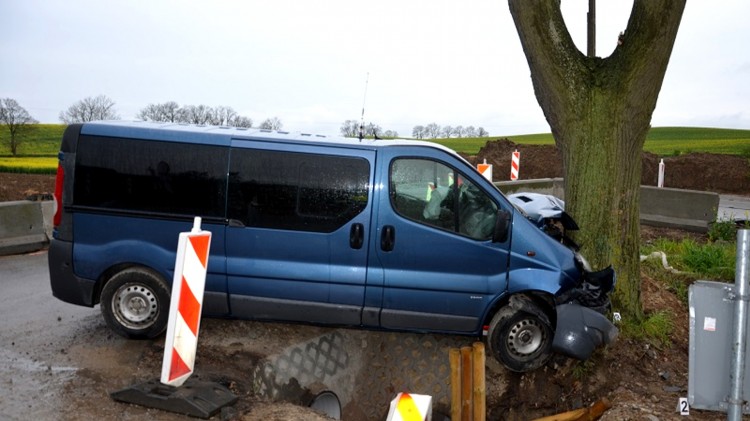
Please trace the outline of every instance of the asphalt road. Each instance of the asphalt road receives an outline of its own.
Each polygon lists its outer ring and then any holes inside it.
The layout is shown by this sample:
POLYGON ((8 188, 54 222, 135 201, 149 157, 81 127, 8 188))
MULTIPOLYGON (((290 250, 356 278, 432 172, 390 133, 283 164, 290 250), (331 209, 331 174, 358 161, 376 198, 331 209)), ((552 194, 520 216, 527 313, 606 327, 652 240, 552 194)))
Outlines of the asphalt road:
MULTIPOLYGON (((0 257, 0 354, 0 420, 130 419, 176 420, 184 417, 117 403, 109 398, 109 393, 132 381, 139 357, 154 345, 149 341, 128 341, 109 334, 98 309, 67 304, 53 297, 50 291, 46 251, 31 254, 0 257)), ((152 377, 157 378, 159 373, 155 372, 152 377)))
POLYGON ((750 221, 750 197, 733 195, 720 195, 720 202, 718 212, 717 219, 721 221, 727 220, 744 221, 750 221))
MULTIPOLYGON (((194 418, 150 408, 113 401, 109 393, 159 378, 164 348, 164 339, 138 341, 121 338, 107 329, 98 307, 90 308, 71 305, 54 298, 50 291, 46 250, 38 253, 0 257, 0 420, 72 420, 85 419, 174 421, 194 418)), ((435 402, 449 399, 447 355, 449 349, 470 345, 475 339, 466 337, 370 331, 312 326, 203 318, 194 378, 229 385, 241 399, 231 409, 241 414, 254 411, 259 400, 296 402, 300 390, 334 390, 350 419, 380 418, 393 396, 393 390, 385 384, 404 390, 430 390, 435 402), (421 368, 419 376, 412 371, 417 366, 421 368)), ((491 358, 487 364, 497 384, 505 371, 491 358)), ((276 419, 313 419, 308 415, 288 414, 281 417, 276 419)), ((267 419, 266 414, 253 412, 247 419, 267 419)), ((211 419, 222 419, 218 414, 211 419)))

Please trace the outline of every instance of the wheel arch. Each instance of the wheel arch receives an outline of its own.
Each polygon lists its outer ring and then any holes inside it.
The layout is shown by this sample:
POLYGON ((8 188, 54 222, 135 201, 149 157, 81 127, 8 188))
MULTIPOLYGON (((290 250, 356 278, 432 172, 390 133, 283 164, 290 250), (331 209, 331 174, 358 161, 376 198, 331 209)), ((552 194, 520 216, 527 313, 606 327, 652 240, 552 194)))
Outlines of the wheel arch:
POLYGON ((483 331, 486 331, 496 313, 501 309, 507 306, 520 307, 522 301, 526 300, 531 302, 544 311, 545 315, 548 319, 554 331, 556 327, 556 313, 554 297, 546 291, 531 290, 504 295, 497 299, 486 313, 482 321, 483 331))
POLYGON ((100 304, 102 291, 105 284, 111 280, 115 275, 128 270, 137 269, 148 273, 153 276, 158 278, 163 281, 166 285, 171 287, 171 279, 167 276, 159 271, 149 266, 138 263, 130 262, 123 262, 111 266, 104 271, 98 278, 95 285, 93 297, 93 305, 100 304))

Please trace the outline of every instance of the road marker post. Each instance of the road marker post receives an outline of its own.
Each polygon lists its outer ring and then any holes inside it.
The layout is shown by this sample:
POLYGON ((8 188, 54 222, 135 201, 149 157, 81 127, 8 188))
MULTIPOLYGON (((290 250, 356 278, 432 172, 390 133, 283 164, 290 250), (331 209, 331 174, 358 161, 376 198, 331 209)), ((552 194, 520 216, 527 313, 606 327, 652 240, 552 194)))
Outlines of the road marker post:
POLYGON ((483 163, 479 164, 477 164, 477 168, 480 173, 481 174, 487 179, 491 182, 493 181, 493 168, 492 164, 488 164, 486 159, 484 159, 483 163))
POLYGON ((181 232, 179 237, 172 288, 169 319, 168 323, 161 377, 161 383, 172 386, 181 386, 193 372, 194 368, 201 314, 211 237, 211 232, 200 230, 201 217, 195 217, 193 229, 189 232, 181 232))
POLYGON ((211 232, 200 230, 201 218, 195 217, 192 231, 179 234, 166 339, 161 378, 134 385, 109 394, 114 400, 207 419, 220 411, 222 407, 234 404, 238 398, 226 387, 215 382, 189 379, 194 369, 196 351, 211 238, 211 232))
POLYGON ((512 153, 511 171, 510 178, 511 182, 512 181, 518 180, 519 176, 520 166, 520 152, 516 150, 512 153))
POLYGON ((658 166, 658 174, 657 187, 662 188, 664 187, 665 165, 664 161, 662 158, 658 166))

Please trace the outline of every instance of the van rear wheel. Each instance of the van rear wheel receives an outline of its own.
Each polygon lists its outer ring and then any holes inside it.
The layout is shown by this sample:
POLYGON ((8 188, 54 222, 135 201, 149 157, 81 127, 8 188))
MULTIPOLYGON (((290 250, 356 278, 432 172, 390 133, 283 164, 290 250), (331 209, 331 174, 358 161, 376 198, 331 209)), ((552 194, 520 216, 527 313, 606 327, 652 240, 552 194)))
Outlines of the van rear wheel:
POLYGON ((156 274, 146 269, 140 268, 131 268, 118 273, 111 278, 104 286, 102 290, 100 303, 103 316, 108 326, 119 335, 130 338, 153 338, 163 333, 167 325, 170 301, 169 290, 165 282, 156 274))
POLYGON ((509 369, 516 372, 525 372, 534 370, 545 364, 552 354, 553 331, 549 319, 541 309, 528 299, 520 299, 518 305, 510 304, 499 310, 493 318, 490 324, 487 341, 491 355, 501 362, 509 369))

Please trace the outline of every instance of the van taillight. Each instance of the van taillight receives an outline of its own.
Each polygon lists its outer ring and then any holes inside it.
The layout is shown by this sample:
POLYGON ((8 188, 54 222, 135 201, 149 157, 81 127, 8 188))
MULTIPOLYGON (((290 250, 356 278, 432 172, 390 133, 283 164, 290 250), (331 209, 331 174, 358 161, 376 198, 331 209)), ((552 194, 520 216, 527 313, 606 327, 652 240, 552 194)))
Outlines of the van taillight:
POLYGON ((62 195, 64 180, 64 170, 61 163, 59 163, 56 175, 54 195, 55 203, 55 213, 53 219, 53 226, 56 227, 60 224, 62 215, 62 195))

